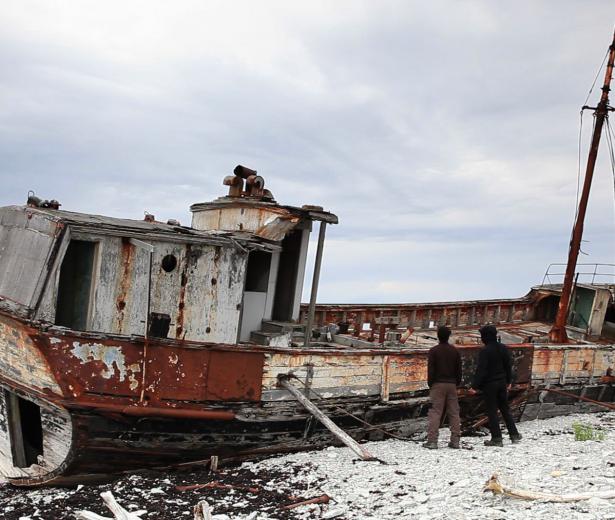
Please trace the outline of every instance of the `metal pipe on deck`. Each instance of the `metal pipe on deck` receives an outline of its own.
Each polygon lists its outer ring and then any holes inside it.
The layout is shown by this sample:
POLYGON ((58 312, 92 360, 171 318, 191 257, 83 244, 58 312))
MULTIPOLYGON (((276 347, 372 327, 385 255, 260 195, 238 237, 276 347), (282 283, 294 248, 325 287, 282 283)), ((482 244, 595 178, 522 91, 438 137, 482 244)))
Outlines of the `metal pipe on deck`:
POLYGON ((322 221, 320 223, 314 270, 311 289, 311 294, 306 325, 304 333, 304 347, 309 347, 311 339, 313 323, 314 323, 315 308, 317 296, 324 244, 326 228, 326 222, 322 221))

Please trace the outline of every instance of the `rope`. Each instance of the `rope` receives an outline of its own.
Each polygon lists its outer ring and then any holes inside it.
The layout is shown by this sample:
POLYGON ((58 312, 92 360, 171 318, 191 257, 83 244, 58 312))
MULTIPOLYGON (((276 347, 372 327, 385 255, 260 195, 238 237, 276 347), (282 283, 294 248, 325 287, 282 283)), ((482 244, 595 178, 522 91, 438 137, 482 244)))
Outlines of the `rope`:
MULTIPOLYGON (((610 121, 607 114, 606 122, 606 126, 607 130, 606 132, 607 140, 607 146, 609 151, 609 155, 611 166, 613 178, 614 200, 615 198, 615 156, 614 141, 613 130, 610 124, 610 121)), ((615 211, 615 204, 614 209, 615 211)))
POLYGON ((586 99, 583 105, 587 105, 588 100, 591 95, 596 84, 598 78, 607 59, 610 50, 611 49, 607 50, 600 66, 597 72, 589 91, 586 99))

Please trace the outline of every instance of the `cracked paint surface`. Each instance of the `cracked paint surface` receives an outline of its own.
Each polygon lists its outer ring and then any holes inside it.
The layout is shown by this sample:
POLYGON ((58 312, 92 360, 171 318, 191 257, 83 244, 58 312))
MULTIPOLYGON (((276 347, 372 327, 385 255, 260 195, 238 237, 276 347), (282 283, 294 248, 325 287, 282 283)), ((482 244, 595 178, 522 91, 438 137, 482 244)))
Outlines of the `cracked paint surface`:
POLYGON ((103 378, 108 379, 115 377, 121 382, 129 378, 131 390, 135 388, 139 385, 134 377, 134 373, 140 371, 140 366, 137 364, 126 366, 125 357, 120 347, 108 346, 98 343, 89 343, 83 344, 78 341, 73 342, 72 354, 84 363, 99 361, 103 363, 105 367, 100 373, 103 378))

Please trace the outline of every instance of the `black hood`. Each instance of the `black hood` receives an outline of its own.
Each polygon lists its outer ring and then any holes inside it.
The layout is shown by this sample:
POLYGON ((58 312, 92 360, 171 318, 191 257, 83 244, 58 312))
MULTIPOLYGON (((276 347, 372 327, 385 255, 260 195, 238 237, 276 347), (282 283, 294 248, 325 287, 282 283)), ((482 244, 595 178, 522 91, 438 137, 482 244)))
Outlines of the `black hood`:
POLYGON ((497 330, 495 326, 491 325, 486 325, 479 330, 483 343, 487 344, 488 343, 497 342, 497 330))

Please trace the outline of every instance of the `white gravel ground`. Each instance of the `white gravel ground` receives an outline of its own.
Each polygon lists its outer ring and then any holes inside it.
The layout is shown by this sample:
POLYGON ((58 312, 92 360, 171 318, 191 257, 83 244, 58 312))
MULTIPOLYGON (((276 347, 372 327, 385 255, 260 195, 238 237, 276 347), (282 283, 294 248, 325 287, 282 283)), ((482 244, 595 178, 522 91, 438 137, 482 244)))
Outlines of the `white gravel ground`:
MULTIPOLYGON (((521 423, 519 428, 525 439, 519 444, 513 446, 506 438, 504 448, 488 448, 483 446, 484 437, 463 438, 462 445, 467 449, 455 450, 447 448, 448 431, 441 429, 439 450, 427 450, 419 444, 394 440, 366 444, 369 451, 389 464, 358 461, 348 448, 331 448, 318 452, 301 453, 276 458, 253 464, 254 468, 281 468, 312 464, 315 469, 311 478, 315 494, 326 493, 335 501, 325 506, 304 506, 305 518, 389 519, 398 518, 447 519, 523 519, 527 518, 556 519, 615 519, 615 500, 592 499, 584 502, 558 504, 535 501, 527 501, 484 493, 483 484, 494 473, 498 473, 502 481, 519 488, 554 493, 564 493, 615 489, 615 436, 611 431, 615 421, 615 412, 567 416, 546 420, 521 423), (604 441, 575 441, 572 425, 576 422, 593 425, 596 430, 605 432, 604 441)), ((304 476, 296 485, 308 484, 304 476)))
MULTIPOLYGON (((341 520, 417 518, 451 520, 511 520, 531 518, 567 520, 582 519, 615 519, 615 500, 594 499, 575 503, 552 503, 522 500, 483 492, 483 485, 493 473, 498 473, 502 481, 516 488, 553 493, 585 492, 615 489, 615 412, 579 415, 521 423, 519 428, 525 439, 514 446, 506 439, 504 448, 488 448, 483 446, 484 437, 463 438, 461 451, 447 448, 448 431, 441 430, 440 450, 426 450, 420 443, 395 440, 369 443, 364 446, 387 464, 359 461, 348 448, 332 448, 277 457, 224 470, 233 474, 244 475, 243 486, 256 486, 264 489, 251 497, 240 487, 222 495, 205 489, 178 494, 173 481, 163 477, 147 478, 135 475, 123 479, 105 488, 15 490, 13 494, 5 495, 5 505, 0 508, 0 517, 12 520, 57 520, 60 511, 66 512, 61 518, 73 518, 73 511, 96 504, 102 507, 98 494, 102 489, 111 489, 118 500, 132 509, 149 509, 150 513, 143 516, 143 520, 166 518, 168 514, 160 515, 153 506, 156 501, 172 505, 170 519, 192 519, 191 509, 200 500, 207 500, 213 509, 213 520, 262 520, 335 518, 341 520), (605 433, 602 441, 575 441, 572 425, 576 422, 592 425, 595 431, 605 433), (329 504, 304 506, 285 512, 282 506, 297 500, 291 497, 316 497, 324 493, 331 497, 329 504), (27 515, 14 515, 20 505, 27 515), (77 506, 67 500, 83 497, 77 506)), ((186 483, 195 483, 223 478, 222 473, 206 475, 183 474, 186 483)))

